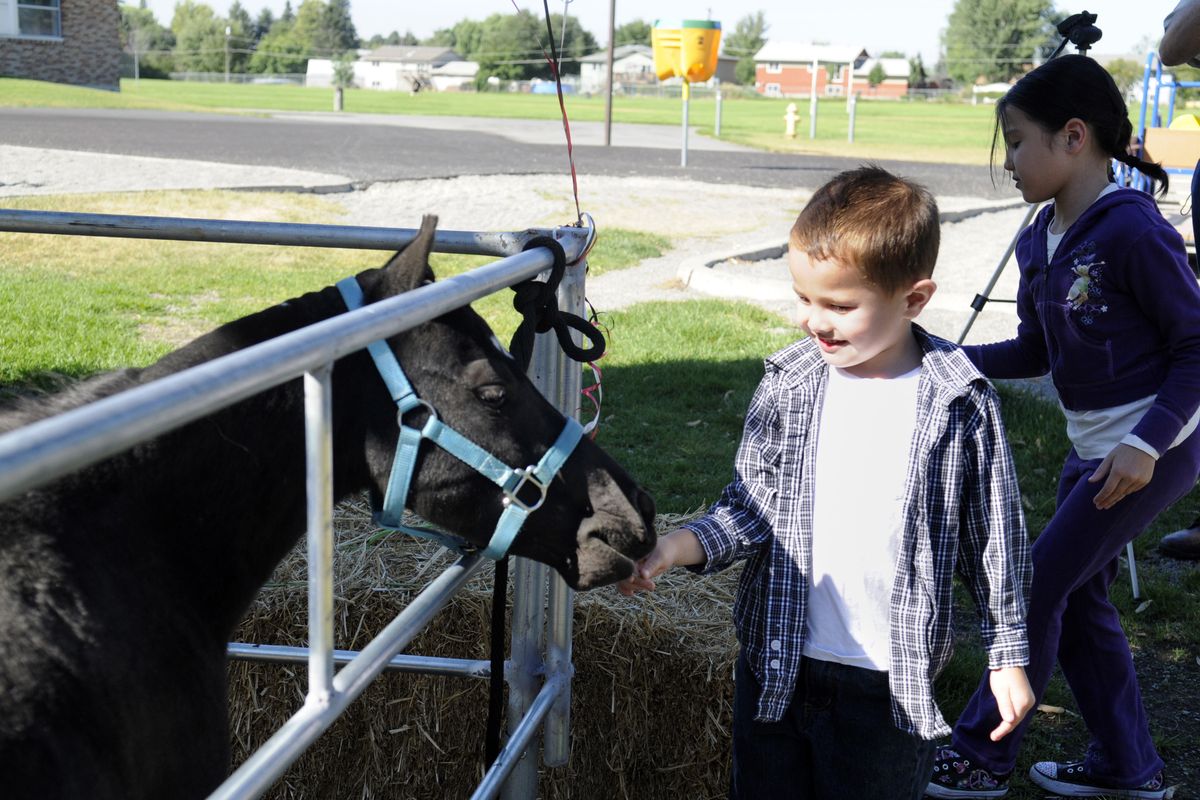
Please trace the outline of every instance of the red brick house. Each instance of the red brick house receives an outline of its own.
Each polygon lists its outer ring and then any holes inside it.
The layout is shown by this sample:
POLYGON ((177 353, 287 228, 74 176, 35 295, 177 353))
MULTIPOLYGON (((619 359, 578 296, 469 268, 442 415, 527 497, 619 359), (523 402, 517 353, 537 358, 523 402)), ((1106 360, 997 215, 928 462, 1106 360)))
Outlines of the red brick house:
POLYGON ((117 0, 0 0, 0 76, 25 78, 119 90, 121 48, 119 34, 119 13, 117 0))
POLYGON ((754 57, 756 65, 756 91, 767 96, 808 97, 812 92, 814 72, 816 80, 816 93, 818 97, 846 95, 851 89, 854 69, 866 62, 868 55, 864 48, 841 45, 818 45, 803 43, 769 41, 754 57))

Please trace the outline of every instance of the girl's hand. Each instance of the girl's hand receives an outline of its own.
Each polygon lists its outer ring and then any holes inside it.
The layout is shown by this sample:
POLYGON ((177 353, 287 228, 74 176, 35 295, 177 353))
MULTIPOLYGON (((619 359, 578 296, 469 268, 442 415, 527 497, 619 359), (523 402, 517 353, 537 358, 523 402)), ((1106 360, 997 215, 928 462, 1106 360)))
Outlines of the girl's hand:
POLYGON ((992 741, 998 741, 1013 731, 1027 714, 1034 708, 1036 701, 1023 667, 1009 667, 990 671, 989 684, 996 701, 1002 722, 988 735, 992 741))
POLYGON ((1102 462, 1093 475, 1087 479, 1089 483, 1095 483, 1107 478, 1104 485, 1094 499, 1095 506, 1102 511, 1111 508, 1122 499, 1146 486, 1153 476, 1156 461, 1152 456, 1137 448, 1124 444, 1118 444, 1102 462))

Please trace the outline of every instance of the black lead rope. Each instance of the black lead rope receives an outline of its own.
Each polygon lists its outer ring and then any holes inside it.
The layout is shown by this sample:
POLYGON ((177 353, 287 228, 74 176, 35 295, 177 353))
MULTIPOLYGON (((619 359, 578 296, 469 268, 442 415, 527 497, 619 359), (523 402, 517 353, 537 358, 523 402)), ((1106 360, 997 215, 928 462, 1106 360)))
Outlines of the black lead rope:
MULTIPOLYGON (((604 336, 595 325, 580 316, 558 310, 556 293, 566 268, 566 256, 561 244, 551 237, 543 236, 530 240, 524 250, 545 246, 555 254, 555 261, 546 282, 530 280, 514 286, 514 307, 523 317, 510 342, 510 352, 523 371, 527 371, 532 357, 535 334, 553 330, 563 351, 573 360, 584 363, 598 359, 604 352, 606 345, 604 336), (589 348, 576 345, 569 333, 576 329, 590 344, 589 348)), ((485 770, 490 768, 500 753, 504 690, 505 643, 504 638, 507 603, 508 561, 506 557, 496 562, 493 590, 490 644, 490 670, 488 716, 485 737, 485 770)))
POLYGON ((556 257, 548 280, 544 282, 529 280, 512 287, 515 294, 512 306, 522 315, 522 319, 510 342, 510 352, 524 370, 528 369, 532 356, 535 334, 548 332, 553 329, 560 345, 569 358, 582 363, 598 359, 604 352, 606 345, 604 337, 597 327, 582 317, 558 309, 556 293, 566 268, 566 255, 560 243, 548 236, 531 238, 524 250, 542 247, 550 249, 556 257), (588 348, 577 346, 569 333, 572 329, 577 331, 591 344, 588 348))

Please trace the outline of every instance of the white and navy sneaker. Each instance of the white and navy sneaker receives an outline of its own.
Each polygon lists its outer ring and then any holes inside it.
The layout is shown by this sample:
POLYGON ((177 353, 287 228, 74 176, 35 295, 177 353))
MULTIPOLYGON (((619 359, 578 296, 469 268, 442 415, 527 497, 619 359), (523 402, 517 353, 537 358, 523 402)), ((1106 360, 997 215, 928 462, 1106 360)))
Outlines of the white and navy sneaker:
POLYGON ((1163 800, 1166 791, 1161 770, 1150 780, 1140 786, 1132 788, 1117 787, 1090 777, 1086 772, 1083 761, 1060 763, 1047 761, 1034 764, 1029 773, 1030 780, 1040 787, 1061 797, 1108 798, 1135 798, 1143 800, 1163 800))

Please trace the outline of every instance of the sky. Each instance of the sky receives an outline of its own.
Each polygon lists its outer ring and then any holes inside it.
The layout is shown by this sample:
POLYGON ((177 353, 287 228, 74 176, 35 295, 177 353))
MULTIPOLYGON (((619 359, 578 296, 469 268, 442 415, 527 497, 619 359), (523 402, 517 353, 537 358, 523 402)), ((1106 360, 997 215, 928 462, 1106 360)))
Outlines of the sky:
MULTIPOLYGON (((756 3, 743 0, 638 0, 614 0, 617 25, 633 20, 708 18, 720 21, 725 29, 732 31, 739 18, 761 9, 769 26, 767 37, 778 41, 813 42, 862 46, 871 54, 899 50, 912 57, 919 52, 927 64, 936 63, 941 35, 955 0, 842 0, 760 0, 756 3)), ((463 19, 482 19, 493 14, 514 12, 513 0, 351 0, 352 17, 360 37, 409 31, 422 39, 463 19)), ((1139 63, 1145 56, 1147 46, 1156 43, 1162 32, 1162 19, 1175 5, 1175 0, 1163 0, 1145 5, 1127 0, 1082 0, 1079 7, 1066 6, 1061 0, 1055 5, 1060 11, 1074 13, 1085 9, 1098 15, 1098 25, 1104 34, 1092 54, 1137 54, 1139 63)), ((566 8, 602 44, 606 43, 611 0, 572 0, 566 8)), ((160 23, 169 26, 176 0, 147 0, 160 23)), ((240 0, 254 17, 266 6, 278 16, 285 0, 240 0)), ((518 7, 542 14, 542 2, 516 0, 518 7)), ((232 0, 204 0, 222 15, 232 0)), ((563 13, 563 0, 550 0, 551 13, 563 13)))

